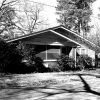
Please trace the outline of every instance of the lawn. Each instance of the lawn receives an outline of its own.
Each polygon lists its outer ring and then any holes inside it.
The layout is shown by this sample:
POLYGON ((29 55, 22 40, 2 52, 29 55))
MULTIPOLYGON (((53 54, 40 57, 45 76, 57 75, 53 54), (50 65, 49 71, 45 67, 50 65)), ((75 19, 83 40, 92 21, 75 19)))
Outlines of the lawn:
POLYGON ((8 75, 0 77, 0 89, 1 87, 0 94, 0 100, 78 100, 100 100, 100 79, 99 70, 94 70, 96 71, 88 71, 70 72, 62 72, 44 73, 40 73, 22 74, 18 74, 8 75))

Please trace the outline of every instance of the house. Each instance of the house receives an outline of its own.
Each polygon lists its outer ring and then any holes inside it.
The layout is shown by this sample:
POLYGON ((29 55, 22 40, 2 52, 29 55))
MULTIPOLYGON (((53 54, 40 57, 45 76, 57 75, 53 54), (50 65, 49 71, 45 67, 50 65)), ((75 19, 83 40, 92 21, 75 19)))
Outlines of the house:
POLYGON ((21 37, 12 39, 7 41, 8 42, 16 42, 20 41, 24 43, 28 46, 30 45, 35 48, 36 52, 38 53, 35 55, 42 58, 44 62, 46 67, 47 67, 54 62, 58 61, 57 60, 57 57, 63 53, 64 54, 69 55, 69 56, 74 58, 75 60, 77 59, 76 54, 78 53, 79 55, 84 54, 86 54, 94 59, 96 59, 96 54, 100 52, 100 47, 99 47, 93 43, 79 35, 74 32, 69 30, 64 27, 65 26, 59 25, 61 26, 58 26, 46 29, 41 31, 35 32, 33 34, 29 34, 22 36, 21 37))

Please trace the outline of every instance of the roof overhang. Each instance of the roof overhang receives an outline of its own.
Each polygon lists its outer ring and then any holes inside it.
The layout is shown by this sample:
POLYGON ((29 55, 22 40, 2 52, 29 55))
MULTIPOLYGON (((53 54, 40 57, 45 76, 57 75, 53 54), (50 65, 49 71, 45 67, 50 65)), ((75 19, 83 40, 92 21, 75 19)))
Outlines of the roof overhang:
POLYGON ((48 32, 50 32, 57 35, 58 36, 60 36, 62 38, 75 44, 78 46, 85 46, 92 50, 97 51, 95 52, 100 52, 100 47, 86 39, 76 33, 65 28, 65 27, 61 25, 59 26, 58 26, 46 29, 41 31, 35 32, 33 34, 29 34, 16 38, 9 40, 7 40, 8 44, 10 42, 22 41, 21 40, 31 37, 34 37, 40 35, 41 34, 45 34, 45 33, 49 35, 48 32))

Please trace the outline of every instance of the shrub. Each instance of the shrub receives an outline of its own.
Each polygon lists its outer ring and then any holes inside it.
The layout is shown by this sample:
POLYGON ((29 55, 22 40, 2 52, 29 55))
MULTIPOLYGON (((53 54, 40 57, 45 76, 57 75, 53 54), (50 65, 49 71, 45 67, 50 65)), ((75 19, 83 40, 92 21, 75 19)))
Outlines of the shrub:
POLYGON ((43 66, 43 61, 40 57, 36 57, 36 51, 34 51, 34 46, 32 46, 32 47, 28 45, 28 46, 21 42, 20 41, 17 47, 20 53, 23 57, 23 62, 24 60, 27 62, 24 62, 28 69, 28 70, 31 69, 31 71, 36 72, 47 72, 48 71, 47 68, 45 68, 44 64, 43 66))
POLYGON ((81 67, 79 68, 82 69, 90 69, 94 67, 92 61, 93 63, 93 59, 87 55, 81 55, 77 57, 77 66, 81 67))
POLYGON ((0 72, 9 73, 24 73, 39 72, 44 72, 48 71, 47 68, 44 67, 43 62, 41 58, 35 56, 34 48, 25 49, 27 48, 23 46, 20 48, 18 48, 18 44, 16 43, 6 43, 5 41, 1 40, 0 43, 0 72), (22 60, 25 59, 28 61, 24 63, 23 64, 22 60))
POLYGON ((20 65, 22 57, 16 49, 16 46, 14 44, 6 43, 5 41, 1 40, 0 41, 0 72, 11 72, 16 71, 19 67, 18 66, 20 65))
POLYGON ((43 60, 39 57, 35 57, 34 62, 35 62, 34 66, 35 64, 36 72, 48 72, 50 70, 43 65, 43 60))
POLYGON ((75 65, 75 61, 72 57, 71 59, 68 55, 61 55, 57 60, 59 70, 63 71, 72 70, 76 70, 77 69, 75 65))

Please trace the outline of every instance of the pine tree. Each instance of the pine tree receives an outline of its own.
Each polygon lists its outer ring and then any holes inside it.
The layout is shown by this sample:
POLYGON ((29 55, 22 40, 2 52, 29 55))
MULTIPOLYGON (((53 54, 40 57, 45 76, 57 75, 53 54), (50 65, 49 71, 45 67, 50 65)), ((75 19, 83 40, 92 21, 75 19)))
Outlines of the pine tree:
POLYGON ((91 4, 95 1, 97 0, 57 0, 58 3, 57 8, 57 14, 61 17, 58 19, 58 23, 59 22, 67 28, 71 30, 73 30, 79 33, 80 35, 81 31, 84 33, 89 32, 90 28, 89 24, 90 20, 90 17, 92 13, 91 6, 91 4))

